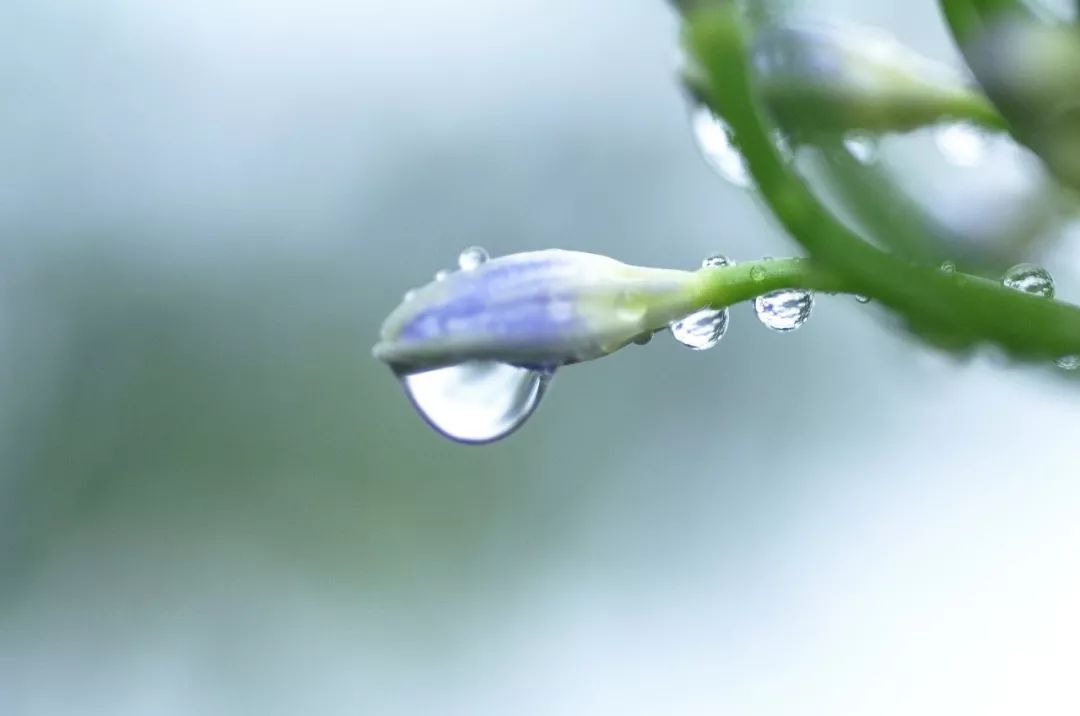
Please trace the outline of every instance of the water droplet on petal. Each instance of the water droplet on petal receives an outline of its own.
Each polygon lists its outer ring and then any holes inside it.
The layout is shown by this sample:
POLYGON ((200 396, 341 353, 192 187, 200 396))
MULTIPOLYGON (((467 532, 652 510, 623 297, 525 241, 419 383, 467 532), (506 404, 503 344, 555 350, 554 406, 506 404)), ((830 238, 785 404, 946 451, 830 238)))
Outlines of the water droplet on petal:
POLYGON ((436 272, 433 279, 437 282, 443 281, 447 279, 452 272, 448 270, 444 269, 436 272))
POLYGON ((752 187, 753 181, 745 158, 734 145, 729 127, 705 105, 698 105, 693 109, 690 117, 692 130, 700 151, 708 164, 723 178, 735 185, 744 188, 752 187))
POLYGON ((859 294, 855 294, 854 297, 857 302, 861 304, 868 304, 871 300, 871 297, 859 294))
POLYGON ((705 309, 694 313, 670 324, 670 329, 673 336, 680 343, 694 350, 705 350, 713 347, 718 344, 726 332, 729 320, 729 313, 727 308, 717 310, 713 309, 705 309))
POLYGON ((407 302, 413 300, 416 295, 416 290, 414 289, 406 292, 403 297, 403 301, 407 302))
POLYGON ((489 361, 470 361, 458 365, 400 376, 405 391, 417 410, 432 427, 450 439, 465 443, 486 443, 505 437, 523 424, 539 406, 552 372, 489 361))
POLYGON ((844 138, 843 142, 844 146, 855 159, 862 164, 867 165, 875 163, 878 158, 878 147, 875 140, 868 135, 862 134, 851 134, 844 138))
POLYGON ((764 325, 772 330, 780 332, 788 332, 796 329, 803 325, 809 317, 813 307, 813 296, 811 292, 798 289, 787 289, 759 296, 754 301, 755 312, 758 318, 764 325))
POLYGON ((488 252, 482 247, 478 246, 474 246, 464 249, 460 254, 458 260, 459 268, 463 271, 469 271, 475 269, 487 261, 489 258, 488 252))
POLYGON ((736 263, 730 260, 725 256, 720 254, 715 254, 709 256, 702 260, 701 265, 704 268, 716 268, 733 265, 736 263))
POLYGON ((978 165, 983 159, 986 152, 988 140, 985 131, 970 123, 961 122, 941 125, 935 130, 934 139, 939 150, 949 163, 962 167, 972 167, 978 165))
POLYGON ((1005 273, 1002 282, 1005 287, 1044 298, 1053 298, 1055 294, 1055 286, 1053 278, 1046 269, 1036 265, 1027 263, 1023 263, 1012 267, 1005 273))
POLYGON ((940 264, 940 270, 945 273, 952 273, 956 271, 956 266, 954 262, 949 260, 946 260, 940 264))
POLYGON ((1067 371, 1073 371, 1080 368, 1080 355, 1068 355, 1058 358, 1054 363, 1060 368, 1067 371))

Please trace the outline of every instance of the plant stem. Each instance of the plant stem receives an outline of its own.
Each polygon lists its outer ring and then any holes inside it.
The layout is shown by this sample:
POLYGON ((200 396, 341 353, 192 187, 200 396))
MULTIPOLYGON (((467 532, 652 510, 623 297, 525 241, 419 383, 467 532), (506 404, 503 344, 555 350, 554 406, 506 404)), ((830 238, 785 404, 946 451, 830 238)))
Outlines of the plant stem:
POLYGON ((780 158, 759 111, 746 60, 744 39, 737 11, 728 5, 697 12, 690 16, 687 43, 706 73, 709 104, 730 124, 736 144, 741 148, 763 198, 788 232, 811 253, 816 262, 831 274, 841 277, 846 289, 872 297, 903 315, 912 329, 928 340, 959 349, 983 341, 995 342, 1016 357, 1044 359, 1080 352, 1080 309, 1070 305, 1017 292, 995 282, 966 275, 940 271, 937 267, 913 264, 874 248, 828 212, 806 185, 780 158))
POLYGON ((725 307, 782 289, 795 288, 827 292, 846 293, 855 293, 849 282, 836 275, 825 270, 812 260, 803 258, 786 258, 782 259, 764 259, 715 268, 703 268, 697 271, 698 282, 697 291, 701 305, 716 308, 725 307))

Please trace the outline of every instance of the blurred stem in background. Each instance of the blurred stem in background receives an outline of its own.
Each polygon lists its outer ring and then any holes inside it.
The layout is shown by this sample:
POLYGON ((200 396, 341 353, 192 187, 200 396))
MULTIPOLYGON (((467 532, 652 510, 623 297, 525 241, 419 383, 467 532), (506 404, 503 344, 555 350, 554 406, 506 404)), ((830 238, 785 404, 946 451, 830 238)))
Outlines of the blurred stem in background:
MULTIPOLYGON (((735 142, 742 151, 761 195, 790 234, 825 268, 841 276, 856 292, 874 297, 903 316, 912 330, 928 341, 951 349, 964 349, 983 342, 995 343, 1017 358, 1050 359, 1080 352, 1080 308, 1014 291, 995 282, 949 272, 893 256, 870 245, 831 214, 778 152, 760 107, 743 22, 735 8, 725 4, 692 10, 688 15, 686 42, 703 97, 715 112, 730 125, 735 142)), ((877 132, 884 128, 879 124, 866 128, 877 132)), ((874 120, 880 123, 886 115, 873 114, 874 120)))
POLYGON ((1080 190, 1080 31, 1075 24, 1042 22, 1027 6, 1013 0, 940 0, 940 7, 961 52, 988 96, 1008 122, 1013 136, 1037 154, 1058 180, 1075 190, 1080 190))

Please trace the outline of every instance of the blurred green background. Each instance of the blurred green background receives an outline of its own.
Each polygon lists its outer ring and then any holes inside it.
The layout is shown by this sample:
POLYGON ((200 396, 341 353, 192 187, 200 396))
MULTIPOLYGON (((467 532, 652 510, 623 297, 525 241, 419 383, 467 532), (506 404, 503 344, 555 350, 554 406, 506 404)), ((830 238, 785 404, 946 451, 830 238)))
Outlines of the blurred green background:
MULTIPOLYGON (((960 363, 909 342, 880 310, 845 297, 821 297, 808 325, 793 335, 771 334, 741 305, 720 347, 698 355, 667 339, 561 372, 536 416, 509 440, 484 448, 460 447, 437 436, 415 415, 390 373, 369 356, 382 319, 408 290, 476 243, 498 254, 553 246, 604 253, 632 263, 689 268, 713 250, 741 259, 794 252, 757 200, 713 175, 696 150, 674 73, 678 20, 662 0, 537 0, 404 3, 318 0, 100 0, 7 0, 0 12, 0 393, 0 714, 597 714, 1076 713, 1075 650, 1080 640, 1080 487, 1075 480, 1080 393, 1048 372, 1011 367, 989 355, 960 363)), ((940 59, 956 59, 932 2, 795 2, 803 15, 867 22, 940 59)), ((985 217, 988 189, 1016 185, 1011 174, 970 166, 947 181, 932 170, 918 184, 945 216, 985 217)), ((1067 301, 1080 298, 1077 246, 1064 241, 1042 256, 1067 301)))

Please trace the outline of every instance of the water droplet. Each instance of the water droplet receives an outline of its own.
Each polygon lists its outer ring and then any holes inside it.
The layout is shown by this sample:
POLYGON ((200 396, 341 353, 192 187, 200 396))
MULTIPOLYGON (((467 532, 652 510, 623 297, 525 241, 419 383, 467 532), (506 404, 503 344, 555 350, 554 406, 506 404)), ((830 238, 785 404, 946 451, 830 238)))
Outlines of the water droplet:
POLYGON ((729 319, 728 309, 705 309, 694 313, 670 324, 670 329, 673 336, 680 343, 694 350, 704 350, 714 347, 723 337, 727 330, 729 319))
POLYGON ((436 272, 433 279, 437 282, 443 281, 447 279, 451 273, 451 271, 443 269, 436 272))
POLYGON ((704 268, 716 268, 734 265, 735 262, 730 260, 725 256, 720 254, 713 254, 702 260, 701 265, 704 268))
POLYGON ((1080 368, 1080 355, 1068 355, 1058 358, 1054 363, 1060 368, 1067 371, 1073 371, 1080 368))
POLYGON ((1053 298, 1055 294, 1055 286, 1053 278, 1047 270, 1035 264, 1023 263, 1012 267, 1005 274, 1002 282, 1005 287, 1044 298, 1053 298))
POLYGON ((766 277, 766 271, 763 267, 759 266, 753 266, 750 271, 750 278, 756 282, 763 281, 766 277))
POLYGON ((862 134, 851 134, 844 138, 843 142, 844 146, 855 159, 862 164, 867 165, 875 163, 878 158, 878 147, 875 140, 868 135, 862 134))
POLYGON ((809 317, 813 307, 813 296, 811 292, 798 289, 787 289, 763 295, 756 298, 754 302, 755 312, 758 318, 766 327, 779 332, 788 332, 796 329, 803 325, 809 317))
POLYGON ((465 443, 485 443, 503 438, 522 425, 537 408, 553 372, 520 367, 493 361, 470 361, 458 365, 399 376, 406 392, 416 409, 433 428, 450 439, 465 443))
POLYGON ((482 247, 478 246, 474 246, 464 249, 460 254, 458 260, 459 268, 463 271, 469 271, 475 269, 487 261, 489 258, 488 252, 482 247))
POLYGON ((954 262, 949 260, 946 260, 941 263, 939 268, 942 272, 947 273, 952 273, 956 271, 956 266, 954 262))
POLYGON ((855 294, 854 297, 857 302, 861 304, 868 304, 871 300, 871 297, 859 294, 855 294))
POLYGON ((690 117, 692 130, 700 151, 708 164, 726 180, 742 188, 752 188, 753 182, 746 160, 734 144, 730 130, 726 123, 718 117, 706 105, 698 105, 693 109, 690 117))
POLYGON ((637 336, 633 341, 637 345, 646 345, 650 343, 653 337, 653 332, 646 332, 637 336))
POLYGON ((410 301, 414 299, 416 295, 416 291, 417 290, 413 289, 406 292, 403 297, 403 301, 406 302, 410 301))
POLYGON ((935 131, 934 140, 939 150, 948 162, 957 166, 964 167, 972 167, 978 165, 985 156, 988 141, 986 132, 973 124, 964 122, 940 125, 935 131))

